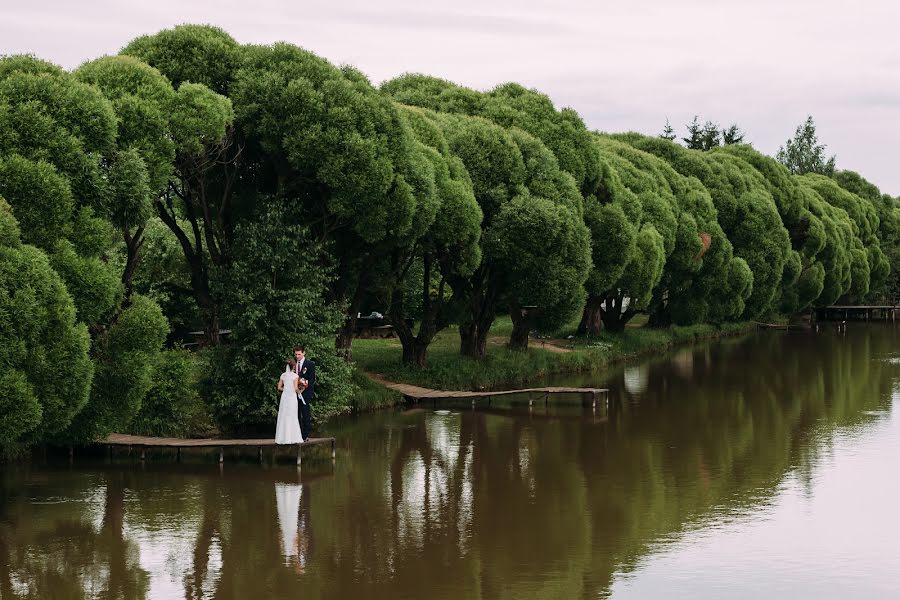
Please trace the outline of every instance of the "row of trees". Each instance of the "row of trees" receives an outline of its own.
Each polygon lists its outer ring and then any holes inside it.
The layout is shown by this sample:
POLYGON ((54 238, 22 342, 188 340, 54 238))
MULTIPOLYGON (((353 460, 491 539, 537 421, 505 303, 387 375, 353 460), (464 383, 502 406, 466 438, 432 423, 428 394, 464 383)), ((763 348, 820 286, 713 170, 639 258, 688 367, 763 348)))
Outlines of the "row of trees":
POLYGON ((525 349, 530 330, 555 331, 581 314, 581 332, 620 331, 635 314, 645 311, 656 326, 759 318, 772 313, 792 314, 844 298, 854 300, 891 294, 898 251, 898 202, 853 172, 799 175, 740 142, 736 126, 697 151, 658 137, 591 133, 573 109, 557 110, 546 95, 510 83, 482 93, 423 75, 405 75, 375 87, 357 69, 336 66, 292 44, 242 45, 213 26, 183 26, 135 39, 117 56, 102 57, 69 73, 36 58, 19 56, 0 59, 0 357, 0 441, 80 440, 156 420, 145 410, 173 403, 188 407, 201 393, 221 426, 234 427, 271 418, 271 375, 292 345, 303 341, 321 364, 320 392, 331 406, 346 406, 350 393, 350 351, 356 316, 368 301, 385 307, 403 346, 403 361, 422 365, 435 334, 456 323, 464 356, 484 357, 491 324, 505 311, 513 320, 510 347, 525 349), (163 346, 194 328, 203 330, 200 362, 163 346))

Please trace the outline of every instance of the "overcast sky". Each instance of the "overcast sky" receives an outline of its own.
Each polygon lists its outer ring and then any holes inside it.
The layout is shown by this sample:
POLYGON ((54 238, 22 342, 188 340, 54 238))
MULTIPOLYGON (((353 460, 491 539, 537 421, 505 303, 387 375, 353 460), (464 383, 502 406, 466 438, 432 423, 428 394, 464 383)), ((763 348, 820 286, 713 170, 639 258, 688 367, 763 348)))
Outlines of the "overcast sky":
POLYGON ((889 193, 900 194, 895 141, 900 138, 900 3, 887 0, 757 0, 742 2, 723 0, 546 1, 524 0, 458 0, 440 3, 402 0, 331 0, 327 3, 280 0, 0 0, 0 54, 30 52, 69 68, 102 54, 115 53, 133 37, 185 22, 215 24, 229 31, 239 42, 267 43, 283 40, 305 47, 337 64, 350 63, 368 74, 375 84, 405 72, 424 72, 482 90, 510 80, 543 90, 559 106, 575 107, 592 129, 658 133, 668 118, 680 134, 693 116, 741 126, 755 147, 772 155, 809 113, 815 117, 820 138, 837 157, 838 168, 855 169, 889 193))

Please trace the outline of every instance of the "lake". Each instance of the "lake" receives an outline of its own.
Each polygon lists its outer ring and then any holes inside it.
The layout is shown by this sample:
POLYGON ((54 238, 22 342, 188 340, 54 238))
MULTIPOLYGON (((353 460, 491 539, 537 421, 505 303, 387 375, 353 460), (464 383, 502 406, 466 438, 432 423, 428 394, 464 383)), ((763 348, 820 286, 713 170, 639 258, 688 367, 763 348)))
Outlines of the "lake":
POLYGON ((30 464, 4 465, 0 485, 0 598, 363 598, 367 600, 419 598, 887 598, 900 593, 900 478, 900 424, 892 405, 900 390, 900 336, 894 326, 850 323, 847 332, 764 332, 685 349, 598 375, 557 378, 548 383, 610 387, 609 407, 583 407, 577 398, 555 398, 547 405, 514 399, 473 410, 467 405, 425 405, 338 421, 326 431, 339 439, 336 461, 325 451, 305 457, 301 473, 289 457, 228 456, 220 469, 214 453, 186 452, 177 465, 172 454, 152 453, 145 464, 122 450, 110 460, 102 453, 76 455, 74 462, 38 454, 30 464))

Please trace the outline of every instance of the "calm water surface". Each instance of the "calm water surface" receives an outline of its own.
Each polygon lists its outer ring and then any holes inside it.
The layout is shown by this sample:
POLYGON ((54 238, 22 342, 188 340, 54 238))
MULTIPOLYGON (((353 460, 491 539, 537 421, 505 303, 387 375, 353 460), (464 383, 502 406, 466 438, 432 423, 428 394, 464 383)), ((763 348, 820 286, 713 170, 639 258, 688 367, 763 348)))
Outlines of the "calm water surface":
POLYGON ((305 460, 302 473, 287 464, 230 456, 221 470, 210 455, 194 455, 182 465, 157 455, 144 466, 123 454, 108 464, 101 458, 78 457, 74 466, 38 460, 28 467, 4 468, 0 481, 0 598, 363 598, 367 600, 418 598, 891 598, 900 596, 900 478, 900 422, 891 406, 900 389, 900 329, 859 324, 844 334, 768 333, 687 350, 599 377, 567 379, 564 383, 602 385, 612 388, 609 410, 582 408, 577 398, 532 409, 515 402, 475 411, 463 406, 427 408, 365 416, 331 428, 339 440, 338 459, 305 460))

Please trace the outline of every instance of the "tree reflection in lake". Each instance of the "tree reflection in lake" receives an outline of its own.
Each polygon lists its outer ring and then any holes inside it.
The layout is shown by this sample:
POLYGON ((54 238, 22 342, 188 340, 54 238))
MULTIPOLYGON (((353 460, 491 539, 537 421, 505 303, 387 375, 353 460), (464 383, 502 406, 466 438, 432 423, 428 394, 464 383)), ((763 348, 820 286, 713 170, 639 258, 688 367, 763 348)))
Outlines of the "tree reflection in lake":
MULTIPOLYGON (((71 471, 34 467, 4 472, 0 512, 0 597, 233 598, 571 598, 607 595, 623 574, 634 573, 643 559, 696 532, 740 523, 767 511, 786 479, 801 481, 806 494, 812 496, 836 439, 867 438, 875 425, 891 420, 891 396, 898 379, 895 329, 887 327, 859 328, 845 334, 767 334, 718 343, 615 372, 605 381, 569 381, 611 387, 610 412, 597 415, 577 405, 471 411, 417 409, 365 416, 333 427, 341 448, 333 474, 327 466, 321 471, 227 465, 222 474, 204 465, 89 466, 71 471)), ((899 534, 896 522, 885 515, 885 528, 899 534)), ((811 555, 797 562, 822 568, 811 555)))

